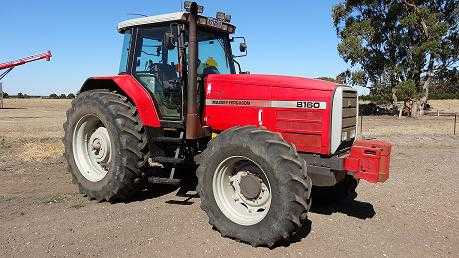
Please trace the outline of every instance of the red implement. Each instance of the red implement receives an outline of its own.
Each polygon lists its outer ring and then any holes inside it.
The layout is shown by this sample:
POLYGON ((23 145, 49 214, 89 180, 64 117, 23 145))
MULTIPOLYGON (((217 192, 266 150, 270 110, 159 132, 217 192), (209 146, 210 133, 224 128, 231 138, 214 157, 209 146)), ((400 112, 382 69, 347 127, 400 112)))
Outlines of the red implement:
POLYGON ((372 183, 385 182, 389 177, 389 169, 391 148, 392 144, 378 140, 357 140, 352 147, 351 150, 344 160, 344 169, 357 178, 365 180, 372 183))
POLYGON ((46 61, 50 61, 52 55, 50 51, 47 51, 47 52, 31 56, 8 62, 4 63, 0 63, 0 70, 12 68, 18 66, 31 62, 43 59, 46 59, 46 61))

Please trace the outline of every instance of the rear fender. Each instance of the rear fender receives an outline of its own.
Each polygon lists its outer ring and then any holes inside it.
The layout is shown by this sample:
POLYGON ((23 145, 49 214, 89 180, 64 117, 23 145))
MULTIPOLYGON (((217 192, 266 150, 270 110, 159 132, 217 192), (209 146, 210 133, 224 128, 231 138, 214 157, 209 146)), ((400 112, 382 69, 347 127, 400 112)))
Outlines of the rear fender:
POLYGON ((119 91, 131 100, 136 107, 140 119, 144 126, 156 128, 160 127, 160 120, 153 100, 151 96, 148 92, 136 79, 129 75, 116 75, 118 76, 102 77, 93 77, 86 80, 81 89, 80 92, 96 89, 106 89, 119 91))

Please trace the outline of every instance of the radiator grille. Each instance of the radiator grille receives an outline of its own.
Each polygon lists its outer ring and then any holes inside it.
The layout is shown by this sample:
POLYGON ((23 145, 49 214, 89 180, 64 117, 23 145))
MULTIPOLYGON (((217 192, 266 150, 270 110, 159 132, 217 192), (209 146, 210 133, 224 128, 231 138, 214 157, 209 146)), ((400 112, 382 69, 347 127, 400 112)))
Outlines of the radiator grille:
POLYGON ((352 146, 352 144, 355 138, 357 117, 357 92, 355 91, 343 90, 342 109, 342 133, 347 134, 346 140, 342 139, 342 142, 338 149, 346 149, 352 146))

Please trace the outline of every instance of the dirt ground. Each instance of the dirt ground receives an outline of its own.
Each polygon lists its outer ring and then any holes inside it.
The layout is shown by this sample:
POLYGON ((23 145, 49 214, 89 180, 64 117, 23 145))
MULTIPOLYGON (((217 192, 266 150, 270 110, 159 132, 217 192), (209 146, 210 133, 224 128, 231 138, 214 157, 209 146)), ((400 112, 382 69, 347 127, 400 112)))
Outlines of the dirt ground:
MULTIPOLYGON (((375 185, 363 182, 359 186, 357 200, 347 205, 334 204, 327 206, 315 205, 309 215, 310 222, 306 224, 289 245, 282 245, 272 249, 256 248, 224 238, 209 226, 206 215, 199 207, 200 201, 191 192, 183 196, 174 189, 159 188, 143 194, 127 203, 112 204, 89 201, 80 195, 72 183, 63 158, 62 127, 69 101, 55 100, 7 100, 5 109, 0 111, 0 256, 151 256, 155 257, 188 256, 228 256, 239 255, 243 257, 268 256, 274 257, 327 256, 410 256, 420 257, 444 256, 456 257, 459 252, 459 195, 458 191, 459 175, 459 136, 452 136, 452 117, 428 117, 416 120, 407 118, 399 119, 392 117, 363 117, 363 136, 381 138, 394 143, 390 181, 375 185)), ((449 103, 438 103, 439 109, 459 110, 459 101, 449 103)))

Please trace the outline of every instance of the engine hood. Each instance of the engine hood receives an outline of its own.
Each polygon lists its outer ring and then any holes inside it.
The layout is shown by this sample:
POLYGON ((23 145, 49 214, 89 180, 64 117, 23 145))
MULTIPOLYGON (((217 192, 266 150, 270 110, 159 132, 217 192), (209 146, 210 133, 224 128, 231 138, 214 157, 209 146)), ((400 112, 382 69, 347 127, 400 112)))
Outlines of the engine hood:
MULTIPOLYGON (((330 155, 330 130, 334 95, 339 88, 336 83, 320 80, 289 76, 269 75, 255 75, 208 75, 204 80, 205 103, 203 123, 216 132, 220 132, 232 127, 244 125, 263 126, 272 131, 281 133, 285 140, 296 145, 298 151, 308 153, 316 153, 326 155, 330 155)), ((337 131, 340 137, 342 131, 337 131)))
POLYGON ((317 79, 313 79, 301 77, 278 75, 249 74, 217 74, 212 74, 208 75, 206 79, 213 82, 229 82, 241 85, 249 85, 266 86, 284 88, 289 88, 306 89, 313 90, 334 91, 338 85, 335 83, 317 79))

